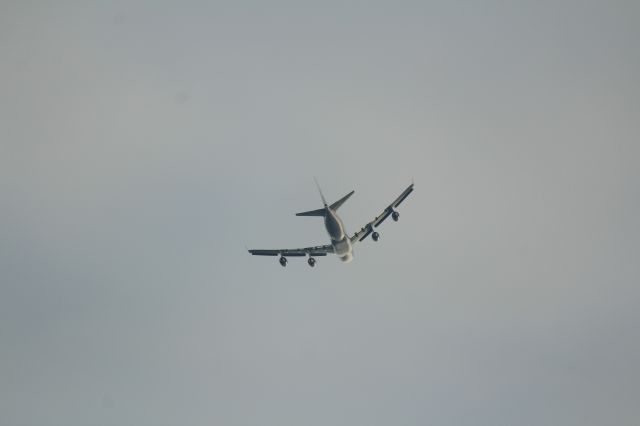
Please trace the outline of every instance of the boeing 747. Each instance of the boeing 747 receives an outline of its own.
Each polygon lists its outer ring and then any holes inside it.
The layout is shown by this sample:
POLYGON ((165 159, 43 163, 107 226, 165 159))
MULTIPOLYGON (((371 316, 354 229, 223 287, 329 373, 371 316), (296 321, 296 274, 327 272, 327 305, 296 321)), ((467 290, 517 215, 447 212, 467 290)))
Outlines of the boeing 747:
POLYGON ((370 235, 374 241, 378 241, 380 237, 379 233, 374 230, 386 219, 390 216, 397 222, 400 215, 396 209, 409 195, 413 191, 414 183, 408 187, 389 205, 377 216, 358 231, 350 237, 347 233, 343 223, 336 212, 356 191, 352 191, 329 206, 316 180, 316 182, 324 207, 319 209, 295 214, 298 216, 314 216, 323 217, 326 230, 329 235, 331 243, 326 245, 293 249, 252 249, 248 250, 252 255, 271 256, 279 256, 279 262, 283 267, 287 266, 287 257, 303 257, 308 256, 308 265, 314 267, 316 263, 315 257, 325 256, 330 253, 337 255, 341 261, 347 263, 353 260, 353 245, 365 239, 370 235))

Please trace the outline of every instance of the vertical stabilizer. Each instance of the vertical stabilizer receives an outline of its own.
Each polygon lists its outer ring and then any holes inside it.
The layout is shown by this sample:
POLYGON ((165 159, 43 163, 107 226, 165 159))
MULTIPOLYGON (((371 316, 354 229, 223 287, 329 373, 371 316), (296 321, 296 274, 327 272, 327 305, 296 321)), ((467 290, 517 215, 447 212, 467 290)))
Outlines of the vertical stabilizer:
POLYGON ((317 180, 314 175, 314 180, 321 197, 324 207, 320 209, 309 211, 298 213, 297 212, 296 216, 320 216, 324 217, 327 213, 328 205, 317 180))
POLYGON ((320 194, 324 206, 327 207, 327 205, 328 205, 320 187, 320 186, 315 176, 314 175, 314 180, 320 194))

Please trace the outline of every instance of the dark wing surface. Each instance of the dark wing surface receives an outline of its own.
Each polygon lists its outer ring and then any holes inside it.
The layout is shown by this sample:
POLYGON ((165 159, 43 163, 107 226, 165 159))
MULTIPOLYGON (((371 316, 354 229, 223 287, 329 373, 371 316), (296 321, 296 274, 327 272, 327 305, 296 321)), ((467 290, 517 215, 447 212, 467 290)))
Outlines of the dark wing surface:
MULTIPOLYGON (((389 205, 377 216, 363 227, 351 237, 352 244, 363 240, 370 234, 374 232, 374 228, 378 227, 381 223, 394 213, 395 209, 407 198, 414 188, 414 184, 413 183, 408 187, 389 205)), ((393 218, 397 219, 398 215, 393 218)))
POLYGON ((334 253, 333 245, 325 245, 323 246, 318 246, 294 249, 251 249, 247 251, 253 255, 269 256, 300 257, 308 255, 314 257, 325 256, 329 253, 334 253))

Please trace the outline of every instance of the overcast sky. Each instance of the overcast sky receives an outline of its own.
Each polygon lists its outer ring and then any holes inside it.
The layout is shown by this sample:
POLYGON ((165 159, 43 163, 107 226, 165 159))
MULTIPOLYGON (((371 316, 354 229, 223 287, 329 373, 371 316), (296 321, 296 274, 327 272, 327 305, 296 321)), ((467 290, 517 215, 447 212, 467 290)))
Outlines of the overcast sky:
POLYGON ((640 420, 640 5, 637 1, 417 2, 226 2, 164 1, 56 2, 4 1, 0 6, 0 424, 9 426, 164 425, 637 425, 640 420), (350 232, 365 224, 414 180, 416 190, 402 206, 400 222, 383 224, 380 241, 356 245, 354 262, 345 266, 334 257, 320 258, 314 270, 295 257, 282 269, 275 258, 249 256, 244 248, 304 247, 329 242, 320 218, 295 218, 294 213, 322 206, 312 176, 316 175, 330 203, 355 188, 356 193, 339 211, 350 232))

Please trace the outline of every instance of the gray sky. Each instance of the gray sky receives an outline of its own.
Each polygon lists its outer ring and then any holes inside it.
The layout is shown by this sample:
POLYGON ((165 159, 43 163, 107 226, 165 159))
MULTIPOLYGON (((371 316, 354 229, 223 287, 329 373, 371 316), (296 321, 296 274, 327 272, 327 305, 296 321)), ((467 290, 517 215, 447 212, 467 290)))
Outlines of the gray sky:
POLYGON ((362 2, 16 2, 0 4, 0 425, 604 425, 637 425, 640 418, 640 225, 640 24, 639 2, 362 2), (319 218, 294 218, 294 212, 320 207, 314 174, 332 201, 355 188, 356 194, 340 210, 351 232, 369 220, 414 178, 417 189, 402 207, 400 223, 384 223, 381 241, 356 246, 355 261, 347 266, 332 257, 320 259, 315 270, 294 258, 285 270, 272 258, 251 258, 243 248, 295 247, 328 242, 319 218))

